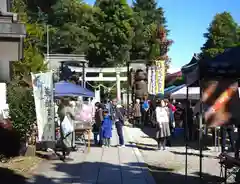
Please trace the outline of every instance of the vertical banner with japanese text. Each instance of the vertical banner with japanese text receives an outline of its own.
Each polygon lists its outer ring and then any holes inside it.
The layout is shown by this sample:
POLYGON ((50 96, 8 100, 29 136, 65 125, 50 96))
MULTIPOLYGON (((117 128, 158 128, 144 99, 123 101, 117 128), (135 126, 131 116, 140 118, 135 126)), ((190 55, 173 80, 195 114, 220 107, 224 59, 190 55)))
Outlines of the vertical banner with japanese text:
POLYGON ((42 142, 49 141, 54 141, 55 139, 55 132, 54 111, 54 106, 53 85, 53 72, 51 71, 47 71, 49 72, 35 74, 31 73, 32 79, 33 91, 35 103, 36 114, 37 118, 38 134, 38 141, 42 142))
POLYGON ((155 66, 153 66, 149 67, 148 74, 149 72, 148 79, 148 88, 149 94, 154 94, 152 95, 160 94, 164 95, 165 79, 165 61, 161 60, 159 60, 155 62, 155 66))

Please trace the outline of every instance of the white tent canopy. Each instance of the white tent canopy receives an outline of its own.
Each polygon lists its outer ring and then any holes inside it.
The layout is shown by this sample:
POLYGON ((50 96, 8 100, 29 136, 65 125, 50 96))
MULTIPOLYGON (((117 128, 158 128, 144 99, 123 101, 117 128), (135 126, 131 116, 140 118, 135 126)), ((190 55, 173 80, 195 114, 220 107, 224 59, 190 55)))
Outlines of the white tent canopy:
MULTIPOLYGON (((200 98, 200 87, 189 87, 188 90, 188 99, 195 100, 201 99, 200 98)), ((186 86, 182 88, 175 92, 171 94, 171 98, 174 99, 185 99, 187 98, 186 93, 187 95, 187 88, 186 86)))
MULTIPOLYGON (((189 87, 188 90, 188 99, 193 100, 199 100, 200 98, 200 87, 189 87)), ((186 99, 187 97, 187 88, 185 85, 184 87, 175 92, 170 95, 171 98, 174 99, 186 99)), ((239 93, 239 97, 240 95, 240 86, 238 89, 239 93)))

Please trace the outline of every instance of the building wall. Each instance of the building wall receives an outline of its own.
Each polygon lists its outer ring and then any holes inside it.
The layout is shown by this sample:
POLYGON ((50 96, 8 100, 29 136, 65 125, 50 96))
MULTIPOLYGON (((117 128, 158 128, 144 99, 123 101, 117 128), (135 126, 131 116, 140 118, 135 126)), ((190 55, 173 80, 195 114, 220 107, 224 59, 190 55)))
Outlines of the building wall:
POLYGON ((9 61, 17 61, 18 59, 18 52, 16 52, 19 48, 19 44, 15 42, 0 42, 0 82, 8 82, 10 79, 10 66, 9 61))
POLYGON ((0 0, 0 8, 2 12, 7 12, 8 8, 8 0, 0 0))

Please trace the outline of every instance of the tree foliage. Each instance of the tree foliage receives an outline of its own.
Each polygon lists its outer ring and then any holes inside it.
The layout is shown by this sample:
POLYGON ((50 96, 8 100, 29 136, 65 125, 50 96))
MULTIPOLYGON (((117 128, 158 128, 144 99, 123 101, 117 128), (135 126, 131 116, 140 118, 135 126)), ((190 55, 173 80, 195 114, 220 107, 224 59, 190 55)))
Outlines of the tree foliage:
POLYGON ((27 7, 25 3, 24 5, 24 2, 20 0, 14 0, 13 3, 13 11, 18 13, 20 17, 20 22, 25 23, 26 27, 27 35, 24 42, 24 59, 20 61, 14 62, 13 69, 15 79, 16 78, 24 80, 24 81, 29 83, 30 81, 29 77, 31 72, 35 72, 42 71, 46 69, 46 65, 44 63, 44 59, 40 49, 39 48, 44 41, 43 39, 45 30, 43 26, 37 22, 32 23, 32 20, 30 21, 26 12, 27 12, 27 7))
POLYGON ((133 23, 133 12, 125 0, 100 0, 96 2, 94 8, 95 10, 93 15, 96 21, 90 27, 90 31, 94 37, 90 40, 89 49, 87 53, 87 57, 89 60, 92 66, 114 66, 121 65, 125 62, 129 60, 129 52, 131 48, 133 33, 132 25, 133 23))
MULTIPOLYGON (((50 53, 56 53, 71 54, 69 53, 85 54, 87 58, 90 62, 90 66, 112 66, 123 65, 128 59, 137 59, 148 60, 150 51, 153 44, 156 44, 156 40, 153 39, 153 35, 158 31, 157 27, 164 27, 166 32, 168 33, 163 9, 157 6, 156 0, 137 0, 132 9, 128 4, 126 0, 96 0, 95 6, 90 6, 78 0, 52 0, 48 2, 47 1, 33 0, 24 0, 26 3, 28 8, 27 12, 33 23, 36 21, 46 25, 50 28, 49 32, 50 42, 50 53), (155 30, 151 29, 155 26, 155 30)), ((45 43, 41 48, 42 52, 47 51, 45 43)), ((162 53, 156 53, 156 57, 160 55, 162 53)), ((46 41, 46 33, 44 36, 46 41)))
POLYGON ((44 59, 43 54, 41 51, 41 46, 43 41, 45 29, 43 25, 37 21, 30 19, 27 13, 28 9, 27 5, 25 1, 17 0, 13 0, 13 7, 12 11, 18 13, 21 22, 25 24, 27 33, 24 43, 24 58, 20 61, 15 61, 13 64, 13 71, 14 77, 12 82, 8 85, 7 96, 10 112, 9 112, 12 120, 13 126, 21 136, 22 141, 26 141, 29 136, 32 132, 34 123, 36 121, 36 117, 34 101, 31 86, 31 72, 35 73, 46 69, 46 64, 44 64, 44 59))
POLYGON ((167 27, 163 9, 161 7, 157 7, 157 4, 155 0, 135 0, 133 7, 135 14, 137 24, 135 24, 135 35, 133 41, 132 52, 131 59, 142 59, 146 60, 150 63, 157 59, 162 59, 166 61, 167 69, 171 59, 167 57, 167 53, 172 42, 171 40, 167 39, 167 35, 169 31, 167 27))
POLYGON ((35 106, 34 102, 33 95, 31 88, 27 88, 20 85, 18 85, 22 83, 17 80, 8 85, 8 90, 7 88, 8 93, 7 98, 8 98, 9 108, 10 109, 9 114, 12 120, 13 126, 17 131, 20 135, 22 141, 26 141, 29 136, 32 132, 34 123, 36 120, 35 106))
POLYGON ((224 49, 236 46, 240 43, 239 31, 239 27, 237 23, 234 20, 230 13, 226 12, 216 14, 213 20, 209 25, 207 33, 203 34, 206 39, 206 41, 202 48, 201 47, 202 53, 202 57, 205 58, 213 57, 224 51, 224 49))

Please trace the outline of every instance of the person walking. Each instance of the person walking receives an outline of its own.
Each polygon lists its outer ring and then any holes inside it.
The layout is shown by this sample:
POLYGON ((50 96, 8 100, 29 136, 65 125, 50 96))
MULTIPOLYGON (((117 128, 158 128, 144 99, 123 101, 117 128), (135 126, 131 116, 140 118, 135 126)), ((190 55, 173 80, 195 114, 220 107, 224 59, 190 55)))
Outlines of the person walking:
POLYGON ((100 129, 103 119, 103 110, 100 103, 98 102, 96 102, 95 105, 95 122, 93 126, 93 131, 92 129, 94 136, 94 141, 96 145, 100 145, 102 144, 101 139, 102 141, 101 136, 101 129, 100 129), (98 138, 99 136, 99 140, 98 138))
POLYGON ((73 127, 73 121, 75 118, 74 110, 73 109, 70 104, 68 99, 62 98, 60 101, 60 102, 57 113, 60 120, 60 142, 62 149, 62 153, 63 153, 62 157, 60 157, 61 160, 65 160, 66 156, 68 156, 69 155, 71 150, 73 146, 73 139, 74 137, 73 132, 68 132, 68 133, 66 136, 62 127, 63 122, 65 119, 66 118, 70 123, 73 127))
POLYGON ((121 147, 125 147, 124 139, 123 130, 124 120, 125 112, 121 105, 119 103, 116 107, 115 116, 115 123, 117 132, 119 139, 119 146, 121 147))
POLYGON ((140 126, 141 128, 141 115, 142 117, 141 113, 141 109, 140 100, 138 99, 136 99, 136 103, 134 105, 133 110, 134 124, 132 125, 136 126, 140 126))
POLYGON ((108 109, 104 109, 103 112, 103 121, 101 127, 102 139, 102 143, 103 143, 102 147, 110 147, 110 140, 112 136, 112 121, 109 115, 109 113, 108 109))
POLYGON ((161 150, 159 149, 165 150, 166 148, 166 142, 167 138, 171 135, 170 131, 169 120, 169 112, 168 108, 165 103, 164 100, 161 100, 161 101, 157 103, 156 112, 156 118, 157 124, 156 128, 157 128, 156 134, 156 138, 158 143, 158 149, 161 150))

